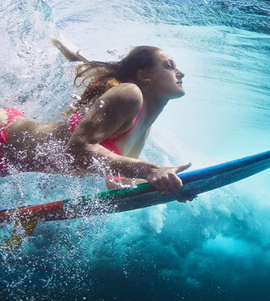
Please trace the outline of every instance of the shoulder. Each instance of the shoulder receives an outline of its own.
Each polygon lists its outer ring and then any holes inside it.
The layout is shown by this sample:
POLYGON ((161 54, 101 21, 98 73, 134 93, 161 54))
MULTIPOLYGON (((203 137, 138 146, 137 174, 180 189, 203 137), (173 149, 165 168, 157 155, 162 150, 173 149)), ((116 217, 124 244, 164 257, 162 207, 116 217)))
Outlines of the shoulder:
POLYGON ((112 88, 111 87, 111 91, 113 89, 121 91, 124 93, 131 93, 131 95, 136 96, 142 96, 142 93, 140 89, 136 84, 132 83, 123 83, 119 85, 112 88))
POLYGON ((131 111, 135 111, 135 115, 138 111, 140 111, 143 105, 143 97, 142 93, 140 89, 136 84, 130 83, 124 83, 117 86, 113 87, 109 90, 99 97, 99 101, 103 102, 105 101, 108 107, 121 107, 122 111, 124 109, 131 111))

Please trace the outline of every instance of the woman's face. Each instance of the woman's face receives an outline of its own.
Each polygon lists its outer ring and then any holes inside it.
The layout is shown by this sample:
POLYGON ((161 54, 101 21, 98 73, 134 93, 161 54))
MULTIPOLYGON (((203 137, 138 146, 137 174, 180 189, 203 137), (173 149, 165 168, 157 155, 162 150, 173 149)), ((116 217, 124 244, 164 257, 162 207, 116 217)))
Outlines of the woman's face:
POLYGON ((185 93, 182 85, 182 81, 184 74, 177 69, 175 64, 173 60, 170 55, 160 49, 156 54, 156 63, 154 67, 150 71, 149 75, 151 79, 151 85, 155 91, 156 94, 160 96, 168 99, 182 97, 185 93))

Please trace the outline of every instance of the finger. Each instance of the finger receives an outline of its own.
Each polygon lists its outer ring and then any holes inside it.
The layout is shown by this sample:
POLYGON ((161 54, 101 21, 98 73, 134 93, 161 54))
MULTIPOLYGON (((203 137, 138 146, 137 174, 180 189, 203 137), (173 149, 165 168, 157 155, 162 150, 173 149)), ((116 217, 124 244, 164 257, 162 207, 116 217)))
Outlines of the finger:
POLYGON ((173 174, 169 176, 169 184, 170 184, 169 186, 170 192, 173 192, 177 190, 182 188, 183 186, 182 180, 175 174, 173 174))
POLYGON ((162 194, 166 194, 170 193, 170 189, 173 189, 169 187, 173 184, 170 184, 170 181, 169 183, 167 178, 167 181, 162 180, 158 180, 154 183, 153 184, 155 188, 158 192, 162 194))
POLYGON ((193 195, 189 196, 187 199, 187 201, 192 201, 199 196, 196 194, 193 195))
POLYGON ((176 174, 171 174, 168 179, 161 181, 156 185, 156 189, 162 194, 168 194, 174 192, 179 189, 181 189, 183 185, 181 179, 176 176, 176 174))
POLYGON ((175 184, 174 181, 170 181, 166 184, 168 185, 163 185, 166 187, 163 192, 165 194, 171 193, 178 189, 177 186, 176 182, 175 184))
POLYGON ((172 188, 169 188, 169 185, 171 185, 169 181, 168 182, 168 177, 167 179, 161 178, 156 178, 152 179, 152 180, 150 184, 154 186, 154 187, 159 193, 164 194, 168 194, 172 188))
POLYGON ((163 184, 159 184, 155 183, 156 184, 152 184, 155 188, 160 194, 165 194, 169 193, 168 187, 167 186, 163 184))
POLYGON ((193 201, 196 197, 197 199, 198 195, 194 195, 196 194, 188 196, 183 195, 176 198, 177 201, 181 203, 182 203, 189 201, 193 201))
POLYGON ((176 173, 179 173, 189 168, 192 164, 193 163, 187 163, 189 164, 182 165, 177 167, 176 169, 176 173))

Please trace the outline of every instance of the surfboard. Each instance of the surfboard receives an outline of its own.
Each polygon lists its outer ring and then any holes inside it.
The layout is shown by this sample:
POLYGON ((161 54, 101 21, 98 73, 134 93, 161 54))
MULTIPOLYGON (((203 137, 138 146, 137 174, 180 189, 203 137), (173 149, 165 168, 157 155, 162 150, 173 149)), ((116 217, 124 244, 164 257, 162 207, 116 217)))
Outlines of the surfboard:
MULTIPOLYGON (((156 191, 153 186, 147 183, 140 184, 135 188, 125 188, 117 190, 111 190, 84 196, 74 199, 69 199, 36 205, 28 206, 0 211, 0 223, 15 222, 15 225, 20 225, 26 232, 25 236, 30 235, 38 222, 52 221, 79 218, 104 214, 108 214, 133 210, 170 202, 176 200, 182 202, 193 199, 199 194, 219 188, 246 178, 270 168, 270 151, 265 152, 205 168, 178 174, 183 183, 183 188, 169 194, 163 195, 156 191)), ((18 232, 15 227, 10 239, 5 243, 8 245, 16 243, 21 244, 21 237, 18 237, 18 232)))

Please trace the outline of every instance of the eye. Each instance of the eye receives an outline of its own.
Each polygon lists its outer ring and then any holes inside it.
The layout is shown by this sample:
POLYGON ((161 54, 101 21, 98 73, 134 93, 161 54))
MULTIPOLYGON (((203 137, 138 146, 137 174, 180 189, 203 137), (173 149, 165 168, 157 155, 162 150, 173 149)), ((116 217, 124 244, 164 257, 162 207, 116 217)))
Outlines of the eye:
POLYGON ((174 68, 173 64, 169 63, 171 62, 166 62, 165 64, 165 68, 171 70, 175 69, 174 68))
POLYGON ((174 70, 176 67, 175 63, 173 61, 169 60, 170 61, 166 61, 165 64, 165 68, 169 70, 174 70))

